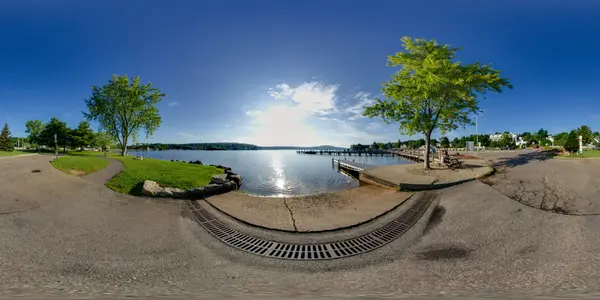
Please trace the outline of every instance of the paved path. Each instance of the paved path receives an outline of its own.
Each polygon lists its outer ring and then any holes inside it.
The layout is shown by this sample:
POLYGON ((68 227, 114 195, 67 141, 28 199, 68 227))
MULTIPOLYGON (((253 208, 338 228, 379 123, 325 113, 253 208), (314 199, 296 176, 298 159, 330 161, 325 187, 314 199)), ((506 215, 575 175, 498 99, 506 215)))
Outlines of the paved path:
POLYGON ((191 220, 181 217, 180 202, 151 200, 118 194, 104 187, 63 173, 52 168, 44 155, 0 161, 0 294, 12 298, 16 295, 68 294, 165 296, 212 299, 218 296, 288 297, 302 295, 329 296, 379 296, 394 297, 452 295, 568 295, 600 296, 599 266, 600 262, 600 216, 577 217, 555 214, 528 207, 507 198, 491 187, 476 181, 439 191, 439 205, 424 236, 418 239, 400 239, 370 253, 345 259, 314 263, 275 260, 247 254, 231 248, 216 240, 191 220))
POLYGON ((94 183, 103 185, 119 173, 124 169, 123 163, 119 160, 108 158, 104 158, 109 161, 109 165, 105 168, 99 171, 81 177, 86 180, 94 183))

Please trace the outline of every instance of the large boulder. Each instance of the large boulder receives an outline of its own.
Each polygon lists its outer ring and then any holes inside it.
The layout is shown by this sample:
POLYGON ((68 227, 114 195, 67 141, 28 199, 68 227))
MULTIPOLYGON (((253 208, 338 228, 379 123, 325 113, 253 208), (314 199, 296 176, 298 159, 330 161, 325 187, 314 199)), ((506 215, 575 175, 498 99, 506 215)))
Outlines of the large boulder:
POLYGON ((243 181, 243 177, 242 179, 241 175, 233 174, 234 175, 228 174, 227 179, 231 181, 235 182, 238 188, 242 185, 243 181))
POLYGON ((208 185, 203 187, 205 196, 210 195, 219 194, 223 192, 224 190, 223 185, 221 184, 216 184, 212 183, 208 185))
POLYGON ((221 184, 221 188, 220 193, 226 193, 231 191, 236 190, 238 189, 238 185, 233 181, 228 181, 228 182, 222 185, 221 184))
POLYGON ((159 191, 159 196, 164 197, 182 198, 183 197, 186 195, 186 191, 182 189, 169 187, 164 187, 160 193, 159 191))
POLYGON ((224 184, 229 181, 227 178, 227 174, 217 174, 212 177, 211 184, 224 184))
POLYGON ((149 196, 156 196, 160 193, 161 193, 163 189, 161 188, 159 184, 154 181, 149 180, 145 180, 143 184, 142 191, 143 194, 149 196))
POLYGON ((238 188, 237 184, 233 181, 228 181, 223 184, 216 184, 212 183, 208 185, 187 190, 185 193, 185 197, 192 199, 201 199, 207 196, 215 195, 229 192, 237 189, 238 188))
POLYGON ((149 180, 145 180, 142 189, 142 193, 145 195, 155 197, 164 197, 181 198, 186 197, 187 192, 183 189, 168 187, 161 187, 157 182, 149 180))
POLYGON ((197 187, 199 188, 188 189, 186 192, 186 198, 193 199, 202 199, 205 195, 204 187, 197 187))

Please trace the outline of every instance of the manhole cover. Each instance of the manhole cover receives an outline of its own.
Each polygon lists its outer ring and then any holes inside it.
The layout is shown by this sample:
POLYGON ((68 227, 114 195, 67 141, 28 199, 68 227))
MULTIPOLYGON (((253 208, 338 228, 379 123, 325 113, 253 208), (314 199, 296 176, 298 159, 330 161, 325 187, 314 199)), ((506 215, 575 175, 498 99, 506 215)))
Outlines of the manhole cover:
POLYGON ((31 171, 33 173, 38 173, 42 171, 40 170, 36 169, 31 171))
POLYGON ((419 199, 405 212, 398 218, 379 229, 359 237, 337 242, 316 244, 296 244, 276 242, 246 235, 229 227, 214 217, 195 201, 186 200, 187 206, 195 217, 196 221, 212 235, 221 241, 235 248, 258 255, 279 259, 302 260, 322 260, 348 257, 368 252, 381 247, 399 237, 414 225, 427 209, 434 198, 433 194, 426 194, 419 199))

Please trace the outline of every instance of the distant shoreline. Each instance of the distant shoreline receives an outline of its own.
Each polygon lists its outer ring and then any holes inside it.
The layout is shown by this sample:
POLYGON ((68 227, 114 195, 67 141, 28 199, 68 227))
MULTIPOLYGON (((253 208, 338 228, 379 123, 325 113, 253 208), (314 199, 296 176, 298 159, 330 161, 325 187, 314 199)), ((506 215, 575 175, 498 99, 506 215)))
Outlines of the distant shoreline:
POLYGON ((268 148, 250 149, 148 149, 128 149, 128 152, 131 151, 137 152, 142 151, 168 151, 172 150, 191 151, 251 151, 272 150, 317 150, 315 151, 324 150, 331 150, 342 151, 347 149, 345 148, 308 148, 310 147, 304 148, 272 148, 268 148))

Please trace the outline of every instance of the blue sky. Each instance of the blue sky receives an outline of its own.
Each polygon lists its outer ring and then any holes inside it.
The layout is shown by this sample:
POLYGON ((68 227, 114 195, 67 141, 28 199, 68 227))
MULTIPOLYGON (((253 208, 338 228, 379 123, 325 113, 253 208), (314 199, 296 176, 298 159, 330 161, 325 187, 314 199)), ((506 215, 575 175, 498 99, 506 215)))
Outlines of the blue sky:
MULTIPOLYGON (((465 62, 493 63, 514 84, 514 89, 488 96, 481 104, 484 112, 479 121, 479 132, 512 131, 534 131, 542 127, 554 132, 569 130, 583 124, 600 131, 600 1, 455 1, 451 4, 444 1, 199 1, 0 1, 0 123, 8 122, 15 136, 24 136, 25 121, 31 119, 49 120, 53 115, 74 126, 83 119, 84 99, 91 95, 91 86, 106 83, 113 74, 140 75, 143 82, 151 82, 168 96, 158 105, 164 122, 150 141, 179 143, 194 142, 235 141, 266 145, 311 145, 330 144, 344 146, 357 142, 390 141, 409 138, 398 133, 397 125, 387 125, 377 120, 360 117, 361 106, 379 95, 380 84, 396 71, 386 65, 386 56, 402 50, 399 38, 405 35, 435 40, 464 48, 458 57, 465 62)), ((476 128, 468 128, 449 136, 474 133, 476 128)))

